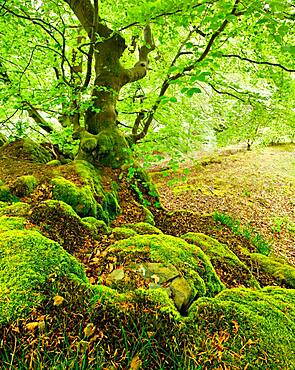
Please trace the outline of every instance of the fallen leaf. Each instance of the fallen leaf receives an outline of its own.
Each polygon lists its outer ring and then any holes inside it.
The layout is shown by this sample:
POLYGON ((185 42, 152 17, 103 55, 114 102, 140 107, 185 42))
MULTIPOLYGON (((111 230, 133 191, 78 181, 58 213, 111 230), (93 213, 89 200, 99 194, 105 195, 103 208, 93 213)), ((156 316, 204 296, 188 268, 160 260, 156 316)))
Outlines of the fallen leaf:
POLYGON ((96 328, 93 323, 88 323, 86 327, 85 327, 83 331, 84 331, 85 336, 87 337, 91 336, 94 332, 96 328))
POLYGON ((54 300, 54 303, 52 303, 56 306, 58 306, 62 304, 64 300, 64 298, 62 296, 56 295, 53 300, 54 300))
POLYGON ((130 364, 129 370, 137 370, 141 367, 142 363, 142 361, 137 354, 132 360, 130 364))
POLYGON ((39 326, 39 322, 30 322, 32 323, 28 323, 27 322, 26 327, 29 331, 33 331, 35 328, 39 326))

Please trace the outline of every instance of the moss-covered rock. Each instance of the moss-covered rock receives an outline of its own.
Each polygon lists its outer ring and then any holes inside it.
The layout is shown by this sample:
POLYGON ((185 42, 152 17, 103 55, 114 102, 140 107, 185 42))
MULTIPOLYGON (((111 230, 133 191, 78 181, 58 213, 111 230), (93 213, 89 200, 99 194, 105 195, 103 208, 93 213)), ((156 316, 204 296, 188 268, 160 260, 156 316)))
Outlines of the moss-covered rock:
POLYGON ((5 231, 1 234, 0 245, 0 325, 25 314, 29 311, 28 310, 43 301, 46 298, 40 293, 42 288, 51 276, 73 276, 87 282, 86 276, 83 267, 59 245, 35 231, 21 230, 5 231))
POLYGON ((15 195, 19 197, 23 197, 27 196, 32 193, 32 192, 36 187, 38 185, 38 181, 35 176, 29 175, 25 175, 17 178, 14 183, 12 187, 12 190, 15 195))
POLYGON ((188 322, 192 323, 198 343, 199 349, 198 363, 205 367, 214 368, 218 367, 243 369, 251 364, 249 368, 262 369, 294 369, 295 362, 295 291, 279 288, 270 287, 259 290, 239 288, 224 291, 213 298, 200 298, 190 307, 188 322))
POLYGON ((79 246, 83 246, 86 238, 91 238, 92 227, 88 224, 84 223, 71 206, 61 201, 49 200, 40 203, 34 207, 32 209, 30 213, 30 221, 39 226, 39 227, 43 234, 59 243, 66 250, 72 254, 79 246))
POLYGON ((52 160, 46 163, 47 166, 54 166, 52 167, 56 166, 60 166, 62 164, 60 160, 52 160))
POLYGON ((142 206, 144 214, 145 215, 144 222, 147 223, 152 224, 150 225, 155 226, 155 222, 153 213, 147 208, 143 206, 142 206))
POLYGON ((163 289, 168 296, 172 298, 177 307, 180 311, 185 310, 191 301, 197 297, 206 295, 213 296, 222 290, 224 286, 216 274, 209 260, 200 248, 189 244, 179 238, 165 235, 145 235, 143 236, 137 236, 119 241, 107 249, 105 256, 101 264, 103 267, 102 279, 112 287, 122 291, 136 290, 137 288, 154 289, 163 289), (117 266, 124 269, 124 278, 118 283, 113 284, 112 278, 110 282, 110 274, 117 266), (161 281, 159 269, 167 271, 176 269, 179 273, 173 279, 166 281, 161 281), (157 268, 158 273, 148 274, 151 269, 151 263, 161 264, 157 268), (182 281, 173 281, 178 278, 182 281), (108 269, 111 265, 111 271, 108 269), (185 291, 181 289, 185 287, 185 291))
POLYGON ((274 277, 278 284, 287 286, 288 287, 295 288, 295 268, 290 265, 283 260, 278 258, 268 256, 258 253, 251 253, 250 256, 252 261, 256 264, 258 264, 259 268, 264 272, 274 277))
POLYGON ((137 235, 136 231, 133 230, 133 229, 126 227, 115 227, 117 228, 113 228, 112 231, 113 238, 117 241, 124 239, 127 239, 133 236, 137 235))
POLYGON ((52 154, 39 144, 29 139, 20 139, 13 142, 4 145, 0 150, 0 154, 3 155, 14 158, 19 158, 22 160, 28 160, 34 162, 41 163, 45 163, 49 162, 52 158, 52 154))
POLYGON ((110 219, 110 220, 114 220, 121 212, 121 208, 118 201, 117 194, 114 192, 107 192, 104 197, 102 204, 103 209, 107 212, 110 219))
POLYGON ((7 205, 4 207, 0 208, 0 216, 6 215, 9 216, 13 216, 26 217, 29 213, 31 208, 29 204, 22 202, 18 202, 11 205, 7 205))
POLYGON ((12 194, 10 188, 6 185, 1 185, 0 188, 0 201, 5 202, 16 202, 20 200, 16 197, 16 196, 12 194))
POLYGON ((64 178, 60 177, 61 178, 55 178, 51 180, 53 187, 53 198, 56 200, 62 201, 66 203, 72 207, 78 215, 85 217, 88 216, 97 216, 97 203, 89 186, 84 186, 80 187, 68 180, 64 178))
POLYGON ((229 288, 241 286, 252 287, 259 287, 258 283, 252 275, 248 267, 230 250, 228 246, 219 242, 215 239, 204 234, 190 232, 182 235, 182 238, 191 244, 193 244, 201 248, 206 255, 210 260, 221 280, 229 288))
POLYGON ((163 234, 163 232, 161 230, 150 224, 145 222, 140 222, 135 224, 131 224, 125 225, 129 228, 133 230, 137 233, 141 235, 150 234, 163 234))
POLYGON ((96 219, 97 218, 91 217, 84 217, 86 218, 82 218, 82 222, 89 228, 93 236, 96 237, 102 234, 106 234, 110 233, 110 229, 107 226, 104 221, 96 219))
POLYGON ((23 230, 25 227, 25 223, 26 219, 22 217, 13 217, 1 216, 0 219, 0 233, 11 230, 23 230))
POLYGON ((103 186, 102 174, 99 169, 95 168, 92 164, 82 160, 75 160, 75 167, 77 172, 81 177, 85 185, 91 189, 93 196, 97 202, 97 212, 95 217, 102 220, 108 224, 113 220, 120 214, 121 210, 118 199, 118 184, 114 181, 112 182, 110 191, 106 191, 103 186))

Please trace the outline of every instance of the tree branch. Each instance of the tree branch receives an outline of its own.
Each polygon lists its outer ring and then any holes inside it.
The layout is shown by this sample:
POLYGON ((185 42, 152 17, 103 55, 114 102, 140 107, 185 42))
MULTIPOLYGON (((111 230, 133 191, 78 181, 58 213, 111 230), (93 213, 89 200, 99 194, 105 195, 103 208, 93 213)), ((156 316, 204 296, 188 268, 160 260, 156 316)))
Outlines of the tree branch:
POLYGON ((141 47, 139 49, 139 59, 137 63, 135 64, 133 68, 126 70, 124 70, 124 81, 123 83, 124 85, 131 82, 137 81, 145 77, 147 73, 148 69, 148 62, 149 64, 148 57, 149 53, 155 49, 155 45, 150 25, 147 25, 144 29, 144 40, 145 44, 141 47))
POLYGON ((229 92, 223 91, 218 90, 212 83, 208 83, 209 87, 210 85, 212 89, 219 94, 223 95, 227 95, 237 99, 243 102, 245 102, 245 100, 236 95, 229 92))
POLYGON ((248 58, 233 54, 224 54, 221 56, 226 57, 230 57, 237 58, 241 60, 247 61, 254 64, 267 65, 271 66, 278 67, 288 72, 295 72, 295 69, 291 69, 287 68, 282 65, 278 63, 274 63, 266 61, 256 61, 248 58))

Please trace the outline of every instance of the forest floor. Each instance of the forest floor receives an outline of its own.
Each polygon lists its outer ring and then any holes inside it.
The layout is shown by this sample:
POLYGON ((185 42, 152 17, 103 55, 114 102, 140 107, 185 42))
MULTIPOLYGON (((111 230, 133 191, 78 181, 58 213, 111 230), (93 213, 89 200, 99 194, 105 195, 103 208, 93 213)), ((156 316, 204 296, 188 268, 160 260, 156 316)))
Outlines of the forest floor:
MULTIPOLYGON (((202 232, 213 235, 219 239, 217 230, 210 232, 210 226, 201 220, 203 215, 215 212, 229 216, 233 219, 239 221, 242 227, 250 227, 257 231, 263 238, 270 242, 275 255, 286 257, 291 264, 295 265, 295 145, 279 145, 266 148, 238 152, 233 154, 227 152, 219 154, 201 156, 196 165, 187 167, 183 166, 175 172, 159 167, 151 172, 153 179, 156 183, 161 196, 162 205, 169 211, 184 210, 196 212, 200 215, 199 219, 202 232)), ((195 219, 194 225, 199 221, 195 219)))

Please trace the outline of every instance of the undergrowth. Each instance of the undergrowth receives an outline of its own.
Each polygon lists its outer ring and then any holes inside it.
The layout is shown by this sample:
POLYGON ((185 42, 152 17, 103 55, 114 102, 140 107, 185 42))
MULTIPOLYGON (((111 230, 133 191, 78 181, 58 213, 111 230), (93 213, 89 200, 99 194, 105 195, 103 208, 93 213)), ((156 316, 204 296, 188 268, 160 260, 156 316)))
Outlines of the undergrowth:
POLYGON ((226 214, 220 213, 215 211, 212 216, 215 221, 219 222, 223 225, 227 226, 234 234, 241 236, 247 239, 256 247, 258 252, 265 255, 269 255, 271 248, 269 242, 258 232, 249 224, 244 227, 242 226, 240 221, 232 218, 232 217, 226 214))

